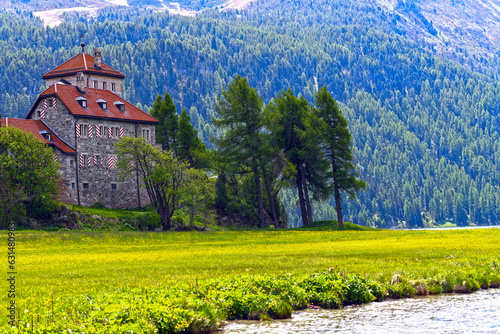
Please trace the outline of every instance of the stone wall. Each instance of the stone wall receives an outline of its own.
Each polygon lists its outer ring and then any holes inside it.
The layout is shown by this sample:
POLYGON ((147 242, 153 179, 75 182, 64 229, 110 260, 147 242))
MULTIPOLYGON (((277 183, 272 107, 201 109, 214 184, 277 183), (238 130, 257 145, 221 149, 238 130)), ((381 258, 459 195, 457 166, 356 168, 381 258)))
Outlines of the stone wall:
MULTIPOLYGON (((117 169, 110 165, 110 157, 115 157, 114 144, 120 137, 120 128, 123 128, 123 136, 142 136, 143 130, 149 131, 149 140, 154 146, 155 142, 155 126, 151 124, 142 124, 104 119, 75 118, 59 100, 55 109, 50 102, 43 120, 52 130, 59 137, 77 150, 77 156, 65 154, 57 149, 53 149, 61 165, 60 174, 63 180, 60 185, 62 201, 69 204, 78 204, 78 189, 80 197, 80 205, 91 206, 96 203, 100 203, 109 208, 118 208, 122 209, 139 207, 139 203, 137 191, 137 181, 136 176, 119 181, 119 173, 117 169), (75 127, 77 123, 81 126, 81 137, 77 138, 75 144, 75 127), (101 127, 101 136, 97 137, 97 127, 101 127), (112 127, 112 137, 109 138, 108 127, 112 127), (80 155, 83 160, 83 167, 80 167, 80 155), (90 126, 92 126, 92 136, 90 137, 90 126), (76 175, 78 168, 78 186, 76 175)), ((141 206, 148 205, 150 201, 146 191, 140 187, 141 206)), ((37 111, 43 109, 43 98, 32 115, 31 119, 39 119, 37 111)))

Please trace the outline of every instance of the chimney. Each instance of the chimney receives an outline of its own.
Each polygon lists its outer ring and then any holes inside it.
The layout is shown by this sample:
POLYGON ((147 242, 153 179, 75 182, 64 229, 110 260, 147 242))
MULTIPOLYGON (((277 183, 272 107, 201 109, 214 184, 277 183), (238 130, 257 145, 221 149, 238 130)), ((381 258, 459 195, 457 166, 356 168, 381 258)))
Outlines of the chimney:
POLYGON ((76 76, 76 81, 78 90, 83 94, 85 94, 85 78, 83 73, 82 72, 78 72, 76 76))
POLYGON ((94 51, 94 65, 97 69, 101 69, 101 50, 99 48, 95 48, 94 51))

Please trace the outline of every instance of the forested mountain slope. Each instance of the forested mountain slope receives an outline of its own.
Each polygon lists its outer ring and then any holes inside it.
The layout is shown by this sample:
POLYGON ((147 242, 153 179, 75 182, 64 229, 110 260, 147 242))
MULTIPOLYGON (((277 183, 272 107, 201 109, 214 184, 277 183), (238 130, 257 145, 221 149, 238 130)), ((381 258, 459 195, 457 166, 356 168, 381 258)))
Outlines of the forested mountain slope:
MULTIPOLYGON (((61 25, 54 28, 44 28, 40 21, 26 15, 0 14, 0 104, 4 116, 23 117, 42 87, 41 74, 78 52, 79 37, 82 32, 89 51, 95 46, 102 47, 103 61, 126 74, 124 97, 145 106, 151 106, 157 94, 170 93, 178 107, 187 109, 204 142, 217 135, 209 117, 216 115, 213 106, 214 97, 237 73, 246 76, 267 102, 281 90, 290 87, 311 101, 318 86, 326 85, 336 99, 341 102, 352 132, 356 161, 362 178, 368 182, 368 189, 359 194, 359 200, 346 205, 346 220, 368 225, 389 226, 404 221, 410 226, 421 225, 425 221, 490 224, 498 222, 500 215, 499 173, 500 141, 498 131, 499 87, 496 75, 479 73, 434 55, 408 39, 383 9, 361 3, 353 4, 343 1, 318 1, 280 0, 285 6, 270 7, 251 5, 247 11, 232 12, 206 11, 196 17, 171 16, 164 13, 134 15, 132 10, 104 10, 96 21, 61 25)), ((327 203, 316 203, 313 209, 316 219, 335 218, 334 209, 327 203)), ((294 214, 296 200, 291 191, 283 194, 292 225, 298 224, 298 215, 294 214)))

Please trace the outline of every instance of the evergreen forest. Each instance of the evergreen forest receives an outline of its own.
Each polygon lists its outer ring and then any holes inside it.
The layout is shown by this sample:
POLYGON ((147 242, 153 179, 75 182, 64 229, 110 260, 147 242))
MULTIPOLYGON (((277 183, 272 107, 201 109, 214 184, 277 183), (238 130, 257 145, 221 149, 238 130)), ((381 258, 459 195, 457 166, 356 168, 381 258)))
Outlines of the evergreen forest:
MULTIPOLYGON (((339 104, 351 133, 355 167, 368 186, 357 194, 357 200, 343 202, 344 220, 368 226, 386 227, 397 226, 415 227, 450 222, 461 226, 497 224, 500 219, 500 139, 499 131, 500 87, 494 58, 467 64, 435 53, 432 47, 407 38, 397 25, 397 18, 373 5, 341 0, 275 0, 264 2, 253 2, 247 10, 220 11, 208 8, 194 17, 172 15, 147 8, 111 8, 100 10, 96 18, 91 19, 68 13, 64 23, 51 29, 29 12, 0 11, 0 111, 4 117, 24 117, 39 93, 45 89, 42 75, 80 51, 80 37, 82 33, 88 54, 96 47, 101 48, 104 62, 125 74, 124 97, 146 111, 150 110, 158 95, 170 94, 179 115, 185 108, 201 140, 209 148, 215 147, 211 138, 219 138, 223 133, 211 121, 217 117, 216 98, 238 74, 245 77, 261 96, 267 106, 279 93, 288 89, 312 103, 317 91, 324 85, 339 104)), ((288 227, 301 226, 301 217, 295 189, 282 190, 280 196, 288 215, 288 227)), ((312 203, 313 220, 337 219, 333 198, 312 203)))

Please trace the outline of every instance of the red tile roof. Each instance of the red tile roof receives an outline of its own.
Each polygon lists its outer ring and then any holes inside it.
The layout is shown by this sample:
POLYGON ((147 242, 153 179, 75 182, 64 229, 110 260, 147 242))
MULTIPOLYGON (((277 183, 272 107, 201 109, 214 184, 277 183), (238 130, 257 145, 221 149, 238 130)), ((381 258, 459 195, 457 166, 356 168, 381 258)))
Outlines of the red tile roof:
POLYGON ((124 74, 123 74, 102 62, 101 63, 101 69, 96 68, 94 64, 94 57, 86 53, 82 52, 73 57, 62 64, 53 69, 42 76, 43 79, 47 79, 62 76, 73 75, 78 72, 99 74, 121 78, 125 78, 124 74))
POLYGON ((41 99, 48 97, 57 96, 68 109, 72 115, 93 118, 105 118, 124 121, 146 123, 158 124, 158 120, 123 99, 114 93, 108 90, 85 88, 85 94, 81 93, 76 86, 59 84, 54 84, 44 91, 32 107, 26 117, 27 119, 35 109, 41 99), (82 107, 76 99, 78 97, 84 97, 87 101, 87 108, 82 107), (107 102, 107 109, 104 111, 96 101, 101 99, 107 102), (120 111, 114 102, 122 102, 125 106, 125 112, 120 111))
POLYGON ((43 142, 50 146, 54 146, 58 148, 65 153, 70 154, 74 154, 76 151, 64 142, 51 131, 42 121, 26 119, 2 118, 1 121, 1 127, 12 127, 20 129, 26 132, 31 133, 37 138, 43 142), (46 140, 39 132, 44 130, 51 133, 51 141, 46 140))

